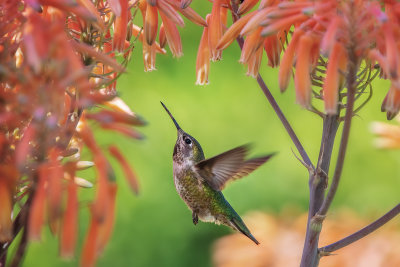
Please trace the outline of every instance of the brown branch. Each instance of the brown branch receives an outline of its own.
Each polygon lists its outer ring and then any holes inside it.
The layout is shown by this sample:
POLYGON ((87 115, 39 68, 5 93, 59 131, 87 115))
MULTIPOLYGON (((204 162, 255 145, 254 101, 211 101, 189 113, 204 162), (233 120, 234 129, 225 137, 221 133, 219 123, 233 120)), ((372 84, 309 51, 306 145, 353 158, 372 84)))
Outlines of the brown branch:
POLYGON ((307 225, 306 236, 304 243, 301 266, 317 266, 318 244, 320 231, 323 218, 315 216, 322 204, 324 199, 324 193, 326 188, 330 164, 333 147, 337 131, 339 124, 338 115, 326 115, 323 120, 323 130, 317 168, 313 173, 310 173, 309 185, 310 195, 309 209, 307 225))
POLYGON ((370 234, 381 227, 392 219, 400 213, 400 203, 384 215, 372 223, 358 231, 336 242, 326 246, 319 249, 319 253, 322 257, 330 254, 330 253, 349 245, 370 234))

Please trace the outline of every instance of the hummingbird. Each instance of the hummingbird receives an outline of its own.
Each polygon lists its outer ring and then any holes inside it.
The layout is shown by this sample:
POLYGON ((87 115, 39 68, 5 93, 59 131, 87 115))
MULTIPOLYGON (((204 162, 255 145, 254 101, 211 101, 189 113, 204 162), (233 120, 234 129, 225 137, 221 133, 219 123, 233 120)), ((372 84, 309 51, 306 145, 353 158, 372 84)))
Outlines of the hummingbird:
POLYGON ((225 225, 242 233, 258 245, 259 243, 247 227, 241 218, 225 198, 221 191, 228 181, 239 179, 249 174, 272 157, 275 153, 264 156, 245 160, 249 150, 247 145, 240 146, 206 160, 200 144, 196 139, 184 131, 182 129, 165 105, 161 102, 162 105, 172 120, 176 127, 177 131, 177 138, 173 153, 173 172, 174 182, 177 192, 192 212, 192 221, 195 226, 199 219, 204 222, 213 222, 217 224, 225 225))

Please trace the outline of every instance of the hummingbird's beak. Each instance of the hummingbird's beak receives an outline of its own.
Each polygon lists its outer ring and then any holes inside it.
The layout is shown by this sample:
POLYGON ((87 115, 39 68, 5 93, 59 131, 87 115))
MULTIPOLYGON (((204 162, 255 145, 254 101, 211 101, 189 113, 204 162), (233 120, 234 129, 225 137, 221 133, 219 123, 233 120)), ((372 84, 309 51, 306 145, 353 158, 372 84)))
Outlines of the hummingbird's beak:
POLYGON ((164 108, 171 118, 177 129, 178 130, 180 130, 181 129, 179 125, 174 118, 170 112, 164 104, 160 101, 160 102, 164 108))

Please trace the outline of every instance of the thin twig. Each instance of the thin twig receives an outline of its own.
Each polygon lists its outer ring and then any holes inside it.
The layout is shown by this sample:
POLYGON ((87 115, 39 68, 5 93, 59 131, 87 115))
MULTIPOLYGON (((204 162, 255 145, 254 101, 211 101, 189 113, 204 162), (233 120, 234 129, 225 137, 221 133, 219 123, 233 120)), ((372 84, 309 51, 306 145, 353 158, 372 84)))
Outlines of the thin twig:
POLYGON ((334 243, 321 248, 319 250, 320 255, 323 256, 329 255, 332 252, 349 245, 368 235, 378 229, 382 226, 388 222, 400 213, 400 203, 384 215, 372 223, 358 231, 334 243))

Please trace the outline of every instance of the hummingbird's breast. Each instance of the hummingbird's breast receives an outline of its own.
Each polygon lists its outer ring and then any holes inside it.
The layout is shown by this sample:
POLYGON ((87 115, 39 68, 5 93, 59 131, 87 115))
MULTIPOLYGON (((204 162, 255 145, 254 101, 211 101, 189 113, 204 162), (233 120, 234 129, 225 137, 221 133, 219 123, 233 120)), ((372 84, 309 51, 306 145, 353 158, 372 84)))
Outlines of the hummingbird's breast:
POLYGON ((180 168, 179 166, 174 166, 174 181, 177 192, 190 209, 197 214, 202 221, 220 223, 225 223, 225 220, 221 222, 223 216, 226 212, 227 205, 229 205, 220 191, 215 191, 199 177, 199 174, 194 171, 192 166, 183 167, 182 164, 180 168))

